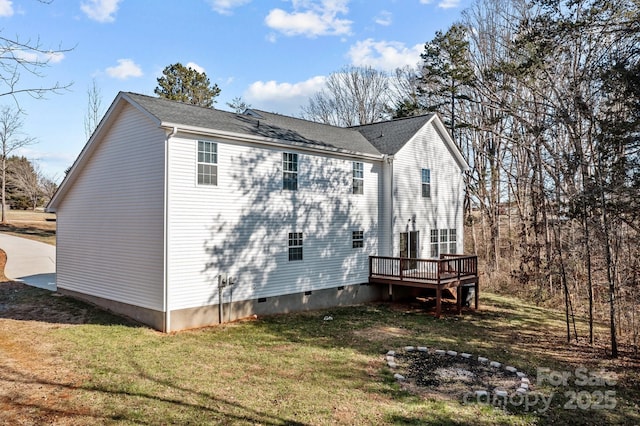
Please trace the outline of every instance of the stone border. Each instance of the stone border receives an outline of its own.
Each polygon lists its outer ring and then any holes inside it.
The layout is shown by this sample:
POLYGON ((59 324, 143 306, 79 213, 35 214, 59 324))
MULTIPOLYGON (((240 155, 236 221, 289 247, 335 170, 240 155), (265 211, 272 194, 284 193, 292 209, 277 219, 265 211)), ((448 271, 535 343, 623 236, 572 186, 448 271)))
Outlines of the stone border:
MULTIPOLYGON (((516 367, 510 366, 504 366, 504 370, 509 373, 515 374, 516 378, 520 379, 520 383, 516 391, 519 394, 527 393, 530 389, 530 381, 524 372, 519 371, 516 367)), ((467 360, 471 359, 474 355, 467 353, 461 353, 451 350, 434 349, 430 352, 441 356, 460 357, 467 360)), ((396 361, 396 351, 390 350, 386 354, 386 358, 387 366, 392 370, 398 368, 396 361)), ((478 356, 476 360, 482 364, 486 364, 495 369, 501 368, 503 364, 496 361, 492 361, 485 357, 478 356)), ((429 348, 422 346, 404 346, 404 352, 429 352, 429 348)), ((494 394, 499 397, 507 397, 508 391, 501 389, 495 389, 494 394)), ((396 372, 393 377, 400 382, 406 381, 406 377, 396 372)), ((488 391, 484 390, 478 390, 474 392, 476 396, 488 396, 488 391)))

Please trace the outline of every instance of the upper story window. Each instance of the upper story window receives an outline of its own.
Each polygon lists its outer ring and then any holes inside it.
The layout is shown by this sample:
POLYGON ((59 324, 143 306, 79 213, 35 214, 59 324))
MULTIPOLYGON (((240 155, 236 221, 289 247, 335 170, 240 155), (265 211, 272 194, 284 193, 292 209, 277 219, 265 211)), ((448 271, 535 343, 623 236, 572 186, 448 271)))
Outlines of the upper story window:
POLYGON ((294 232, 288 234, 288 255, 289 261, 294 261, 303 260, 303 233, 294 232))
POLYGON ((353 162, 352 181, 352 194, 363 194, 364 186, 364 170, 362 162, 353 162))
POLYGON ((429 198, 431 197, 431 176, 430 169, 422 169, 421 171, 421 175, 422 197, 429 198))
POLYGON ((288 153, 284 152, 283 155, 283 189, 288 190, 298 190, 298 154, 294 153, 288 153))
POLYGON ((200 185, 217 185, 218 168, 217 163, 217 143, 208 141, 198 141, 197 166, 197 183, 200 185))
POLYGON ((362 248, 364 245, 363 231, 352 231, 352 248, 362 248))

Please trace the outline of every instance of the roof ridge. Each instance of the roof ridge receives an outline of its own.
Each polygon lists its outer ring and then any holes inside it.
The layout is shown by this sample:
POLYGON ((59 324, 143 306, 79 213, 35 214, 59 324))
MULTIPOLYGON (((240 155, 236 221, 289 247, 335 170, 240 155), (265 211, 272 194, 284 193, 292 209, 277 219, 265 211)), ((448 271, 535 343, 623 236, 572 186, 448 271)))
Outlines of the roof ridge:
POLYGON ((350 129, 355 129, 363 127, 377 125, 381 124, 398 122, 400 121, 421 118, 430 118, 437 113, 433 112, 430 113, 417 115, 413 116, 393 118, 393 119, 364 124, 353 126, 346 127, 350 129))
POLYGON ((133 92, 128 91, 124 91, 123 94, 137 96, 147 98, 153 101, 167 102, 167 103, 184 105, 205 110, 210 110, 224 113, 237 114, 237 113, 220 109, 213 107, 206 107, 201 105, 193 104, 176 100, 166 98, 159 96, 154 96, 133 92))
POLYGON ((352 130, 354 126, 350 126, 344 127, 335 125, 327 123, 324 123, 303 118, 288 115, 275 112, 270 112, 262 110, 255 108, 247 108, 250 110, 255 111, 259 113, 263 113, 272 115, 296 120, 314 124, 317 125, 330 127, 335 129, 346 130, 352 130))

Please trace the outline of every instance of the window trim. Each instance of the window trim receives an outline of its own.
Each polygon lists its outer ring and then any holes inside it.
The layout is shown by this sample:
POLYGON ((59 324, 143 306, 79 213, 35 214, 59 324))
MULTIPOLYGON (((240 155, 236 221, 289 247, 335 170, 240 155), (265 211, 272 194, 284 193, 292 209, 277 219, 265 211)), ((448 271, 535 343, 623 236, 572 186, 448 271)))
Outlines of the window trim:
POLYGON ((288 232, 288 261, 303 261, 303 232, 288 232))
POLYGON ((450 228, 449 231, 449 254, 457 254, 457 229, 455 228, 450 228))
POLYGON ((298 186, 299 158, 297 153, 287 152, 282 152, 282 189, 290 191, 298 191, 298 186))
POLYGON ((430 232, 430 252, 431 258, 438 258, 439 254, 439 230, 437 229, 431 229, 430 232))
POLYGON ((196 185, 205 187, 218 186, 218 143, 210 140, 197 140, 196 147, 196 185), (206 146, 214 148, 209 150, 203 149, 201 151, 201 146, 206 146), (209 173, 205 173, 203 169, 210 167, 209 173), (204 181, 206 176, 208 178, 209 182, 204 181), (215 174, 210 173, 213 170, 215 174), (209 160, 206 161, 208 156, 209 160))
POLYGON ((431 258, 439 258, 443 254, 457 254, 457 228, 439 228, 430 230, 430 252, 431 258))
POLYGON ((431 198, 431 169, 427 168, 421 168, 421 192, 422 198, 431 198))
POLYGON ((352 161, 352 194, 357 195, 364 195, 364 162, 352 161))
POLYGON ((358 231, 352 231, 352 248, 356 249, 359 248, 364 248, 364 231, 360 230, 356 230, 358 231))

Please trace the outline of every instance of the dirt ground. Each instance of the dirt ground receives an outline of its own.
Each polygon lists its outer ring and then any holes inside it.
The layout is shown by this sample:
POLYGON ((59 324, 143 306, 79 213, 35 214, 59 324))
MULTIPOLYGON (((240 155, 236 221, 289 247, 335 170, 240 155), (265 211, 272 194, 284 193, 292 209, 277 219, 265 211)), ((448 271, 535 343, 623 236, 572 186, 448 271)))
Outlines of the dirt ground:
POLYGON ((24 425, 43 424, 59 424, 63 425, 86 424, 90 417, 90 410, 82 410, 82 405, 75 401, 74 395, 83 379, 75 374, 72 368, 64 362, 58 348, 45 344, 50 340, 42 338, 52 329, 82 322, 82 312, 56 309, 55 296, 49 296, 52 303, 46 303, 47 299, 31 297, 33 291, 43 292, 20 283, 8 281, 4 274, 6 255, 0 249, 0 424, 24 425), (37 300, 37 305, 28 301, 37 300))

